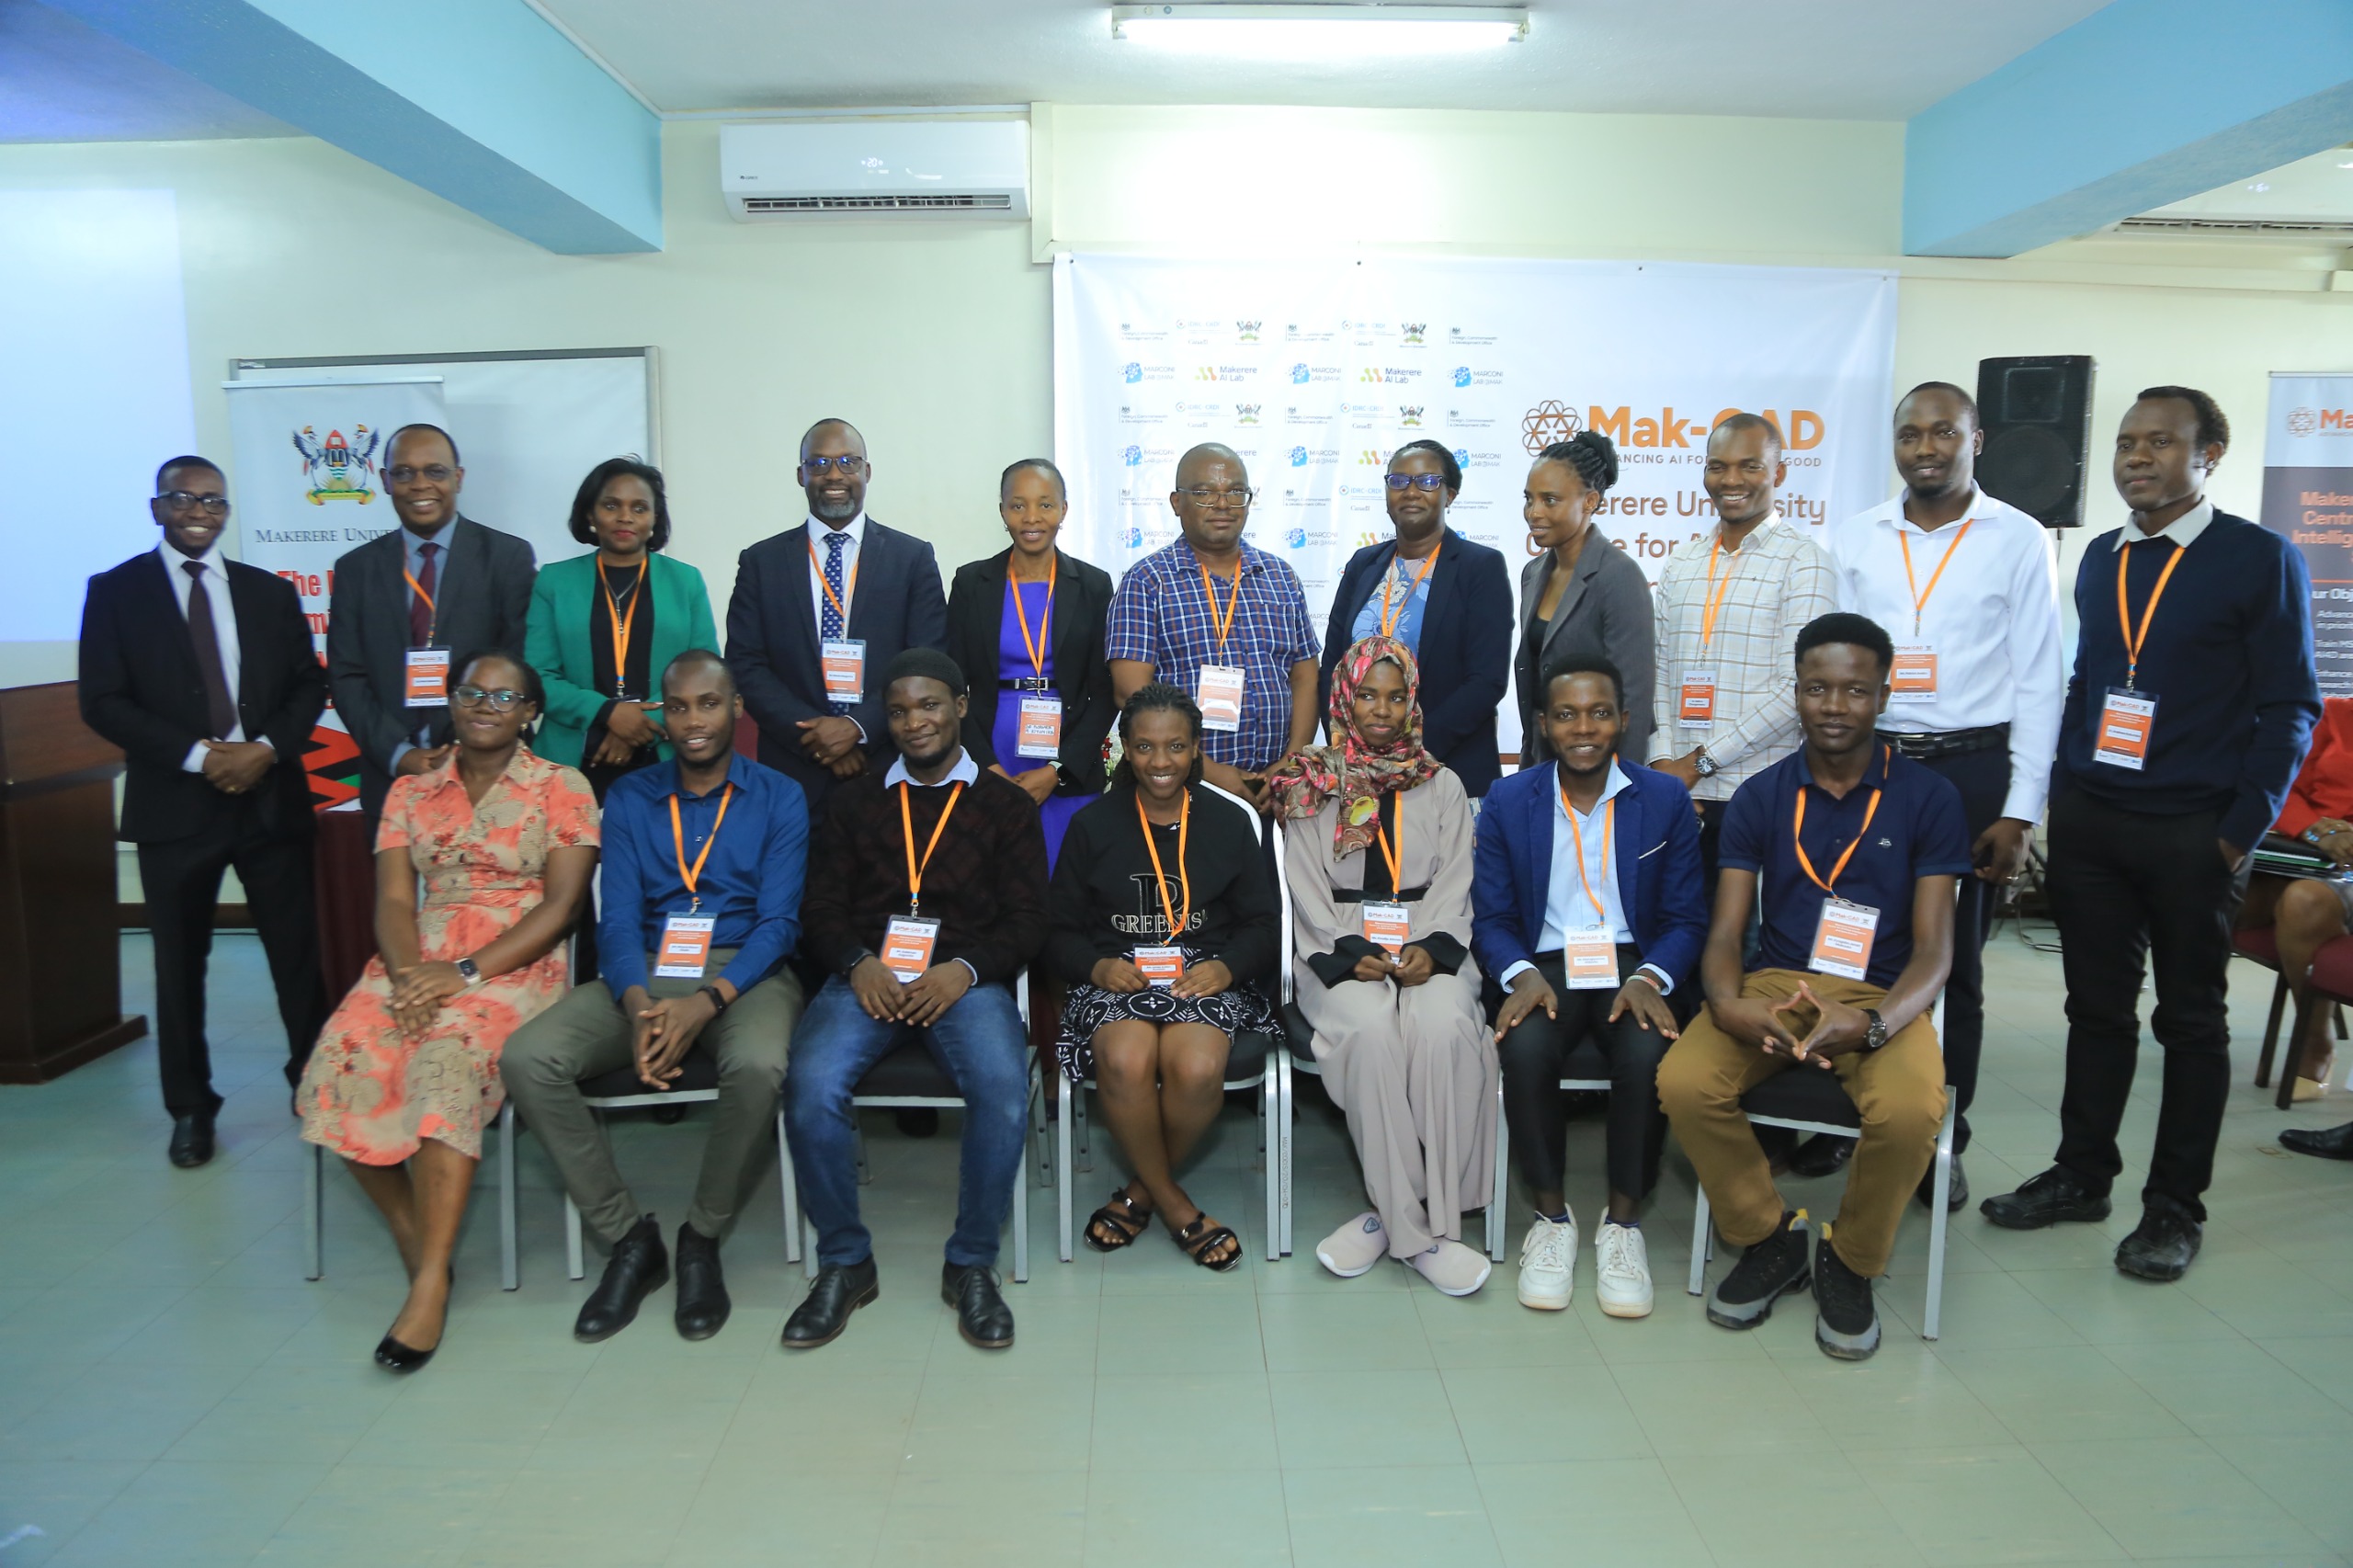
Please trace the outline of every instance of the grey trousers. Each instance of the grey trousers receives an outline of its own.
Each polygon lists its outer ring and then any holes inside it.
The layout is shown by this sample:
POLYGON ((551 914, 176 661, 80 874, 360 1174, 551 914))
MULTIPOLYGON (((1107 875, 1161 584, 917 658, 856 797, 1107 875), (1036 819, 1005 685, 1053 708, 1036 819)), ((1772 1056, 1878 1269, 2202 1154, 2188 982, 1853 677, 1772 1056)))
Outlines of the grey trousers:
MULTIPOLYGON (((515 1032, 505 1044, 500 1074, 530 1130, 544 1144, 588 1226, 609 1245, 625 1236, 643 1214, 619 1171, 607 1133, 581 1094, 582 1082, 632 1064, 634 1021, 624 1015, 604 983, 583 983, 515 1032)), ((751 988, 706 1028, 692 1049, 711 1054, 718 1067, 718 1100, 688 1220, 704 1236, 723 1240, 742 1201, 747 1171, 774 1135, 775 1117, 787 1062, 788 1041, 802 1009, 803 993, 790 969, 783 968, 751 988)), ((690 994, 708 981, 652 978, 654 957, 647 955, 648 990, 655 1001, 690 994)), ((717 976, 735 955, 733 949, 713 949, 706 971, 717 976)))

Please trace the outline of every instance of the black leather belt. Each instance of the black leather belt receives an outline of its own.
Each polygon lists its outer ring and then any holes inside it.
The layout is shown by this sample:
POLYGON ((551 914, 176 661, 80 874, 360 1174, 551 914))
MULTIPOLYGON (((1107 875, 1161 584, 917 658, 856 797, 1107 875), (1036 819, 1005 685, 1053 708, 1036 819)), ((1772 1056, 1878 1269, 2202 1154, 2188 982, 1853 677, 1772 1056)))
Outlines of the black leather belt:
POLYGON ((1947 732, 1910 733, 1879 732, 1880 738, 1893 745, 1898 753, 1918 761, 2007 746, 2011 727, 2007 722, 1971 729, 1947 732))
POLYGON ((1369 892, 1360 889, 1332 889, 1332 894, 1336 903, 1361 903, 1369 899, 1377 902, 1409 903, 1421 901, 1429 892, 1429 884, 1423 884, 1392 893, 1369 892))
POLYGON ((1024 677, 1016 679, 1000 679, 997 684, 1000 689, 1042 694, 1054 689, 1054 681, 1043 678, 1024 677))

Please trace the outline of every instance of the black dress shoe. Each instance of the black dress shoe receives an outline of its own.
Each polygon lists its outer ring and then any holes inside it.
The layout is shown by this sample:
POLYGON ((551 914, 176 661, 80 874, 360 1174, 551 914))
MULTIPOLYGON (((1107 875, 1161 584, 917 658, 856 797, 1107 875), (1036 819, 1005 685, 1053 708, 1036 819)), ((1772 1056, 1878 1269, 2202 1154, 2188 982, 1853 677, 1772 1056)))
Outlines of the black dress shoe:
POLYGON ((647 1213, 614 1247, 601 1278, 575 1319, 574 1338, 585 1343, 598 1343, 612 1336, 632 1322, 644 1297, 668 1281, 671 1273, 655 1216, 647 1213))
MULTIPOLYGON (((1966 1207, 1970 1194, 1961 1156, 1956 1152, 1951 1161, 1947 1206, 1947 1213, 1957 1213, 1966 1207)), ((1935 1176, 1935 1166, 1933 1160, 1915 1191, 1916 1200, 1925 1208, 1932 1205, 1935 1176)))
POLYGON ((170 1163, 179 1168, 196 1168, 207 1164, 215 1154, 215 1111, 202 1110, 176 1117, 168 1149, 170 1163))
POLYGON ((406 1346, 388 1334, 380 1342, 374 1352, 374 1359, 378 1364, 396 1372, 410 1373, 421 1369, 433 1358, 435 1349, 417 1350, 406 1346))
POLYGON ((901 1108, 895 1113, 896 1126, 903 1134, 911 1138, 924 1139, 935 1136, 940 1124, 938 1108, 927 1107, 901 1108))
POLYGON ((2060 1221, 2097 1221, 2108 1218, 2112 1207, 2107 1192, 2095 1190, 2075 1175, 2054 1166, 2029 1180, 2013 1192, 1986 1199, 1979 1207, 1989 1221, 2007 1229, 2027 1230, 2042 1228, 2060 1221))
POLYGON ((957 1266, 951 1263, 943 1266, 941 1299, 956 1310, 960 1333, 970 1345, 985 1349, 1007 1348, 1013 1343, 1015 1328, 1012 1313, 1001 1296, 995 1271, 985 1265, 957 1266))
POLYGON ((719 1242, 705 1238, 689 1224, 682 1224, 676 1245, 677 1287, 673 1318, 679 1335, 690 1341, 706 1340, 718 1333, 730 1317, 732 1303, 722 1279, 719 1242))
POLYGON ((2277 1137, 2280 1145, 2293 1152, 2334 1160, 2353 1160, 2353 1123, 2347 1123, 2332 1129, 2321 1130, 2296 1129, 2281 1131, 2277 1137))
POLYGON ((1793 1152, 1788 1163, 1789 1174, 1802 1178, 1818 1178, 1835 1174, 1847 1164, 1856 1146, 1855 1139, 1824 1133, 1812 1136, 1793 1152))
POLYGON ((2139 1226, 2117 1249, 2114 1260, 2120 1272, 2155 1282, 2171 1282, 2181 1278, 2200 1250, 2202 1238, 2202 1225, 2173 1202, 2160 1199, 2149 1200, 2139 1226))
POLYGON ((879 1299, 879 1279, 875 1263, 870 1256, 856 1265, 824 1265, 803 1301, 790 1315, 782 1332, 781 1342, 786 1348, 813 1348, 832 1342, 842 1334, 852 1312, 879 1299))

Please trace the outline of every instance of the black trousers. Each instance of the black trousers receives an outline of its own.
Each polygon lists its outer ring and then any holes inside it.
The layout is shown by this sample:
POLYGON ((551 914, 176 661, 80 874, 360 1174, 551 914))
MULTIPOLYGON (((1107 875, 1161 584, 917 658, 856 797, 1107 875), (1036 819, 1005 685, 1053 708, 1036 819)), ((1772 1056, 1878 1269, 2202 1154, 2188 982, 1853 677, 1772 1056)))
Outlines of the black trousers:
MULTIPOLYGON (((1505 1115, 1523 1177, 1532 1191, 1560 1191, 1563 1182, 1566 1134, 1564 1099, 1559 1085, 1570 1051, 1586 1039, 1594 1040, 1607 1058, 1610 1081, 1605 1164, 1610 1187, 1636 1198, 1647 1197, 1657 1180, 1667 1124, 1656 1087, 1657 1068, 1671 1042, 1626 1016, 1613 1024, 1607 1021, 1617 990, 1568 990, 1561 953, 1555 951, 1536 956, 1537 969, 1559 997, 1557 1019, 1538 1008, 1511 1029, 1498 1045, 1505 1115)), ((1630 976, 1642 960, 1638 949, 1621 944, 1617 952, 1620 977, 1630 976)))
MULTIPOLYGON (((1947 1079, 1957 1096, 1955 1153, 1966 1149, 1970 1136, 1967 1115, 1978 1076, 1984 1037, 1984 952, 2002 888, 1972 875, 1959 880, 1951 967, 1944 993, 1945 1017, 1941 1039, 1947 1079)), ((1952 781, 1961 794, 1967 831, 1972 843, 2001 816, 2009 787, 2010 759, 2006 743, 1974 751, 1923 760, 1921 764, 1952 781)))
POLYGON ((2063 782, 2051 806, 2048 888, 2063 948, 2068 1040, 2057 1165, 2103 1192, 2122 1168, 2116 1138, 2134 1076, 2139 1041, 2138 999, 2146 963, 2154 959, 2156 997, 2150 1024, 2164 1054, 2163 1095, 2143 1200, 2169 1199, 2200 1221, 2230 1082, 2226 983, 2234 921, 2247 887, 2247 868, 2229 871, 2217 846, 2218 812, 2154 815, 2122 810, 2063 782))
POLYGON ((290 1086, 297 1081, 329 1013, 318 953, 312 838, 276 833, 267 824, 259 801, 248 797, 233 815, 206 831, 179 840, 138 845, 138 860, 153 938, 156 975, 156 1039, 164 1102, 174 1117, 218 1108, 222 1100, 212 1089, 206 1027, 206 987, 215 911, 224 871, 233 866, 245 891, 249 910, 266 953, 290 1050, 285 1072, 290 1086))

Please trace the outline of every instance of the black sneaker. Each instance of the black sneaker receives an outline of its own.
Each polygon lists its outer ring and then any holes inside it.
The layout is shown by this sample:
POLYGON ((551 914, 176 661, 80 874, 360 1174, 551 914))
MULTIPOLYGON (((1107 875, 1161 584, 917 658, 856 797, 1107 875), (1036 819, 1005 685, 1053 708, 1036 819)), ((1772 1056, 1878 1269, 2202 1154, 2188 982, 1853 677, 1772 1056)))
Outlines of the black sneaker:
POLYGON ((2060 1221, 2094 1222, 2106 1219, 2112 1210, 2108 1192, 2094 1189, 2075 1174, 2055 1166, 2028 1180, 2013 1192, 1985 1199, 1979 1207, 1985 1218, 1996 1225, 2016 1230, 2040 1229, 2060 1221))
POLYGON ((1808 1235, 1803 1221, 1795 1211, 1785 1211, 1780 1227, 1770 1236, 1748 1247, 1709 1300, 1706 1311, 1710 1322, 1728 1329, 1745 1330, 1765 1323, 1779 1297, 1805 1288, 1809 1280, 1808 1235))
POLYGON ((2155 1282, 2171 1282, 2181 1278, 2201 1248, 2202 1226, 2179 1206, 2163 1198, 2148 1199, 2140 1225, 2117 1247, 2115 1265, 2123 1273, 2155 1282))
POLYGON ((1816 1250, 1813 1284, 1817 1308, 1816 1339, 1818 1347, 1827 1356, 1847 1360, 1865 1360, 1878 1349, 1881 1334, 1873 1299, 1873 1281, 1854 1272, 1836 1254, 1827 1227, 1816 1250))

